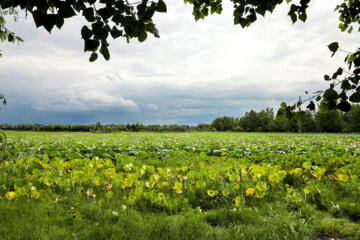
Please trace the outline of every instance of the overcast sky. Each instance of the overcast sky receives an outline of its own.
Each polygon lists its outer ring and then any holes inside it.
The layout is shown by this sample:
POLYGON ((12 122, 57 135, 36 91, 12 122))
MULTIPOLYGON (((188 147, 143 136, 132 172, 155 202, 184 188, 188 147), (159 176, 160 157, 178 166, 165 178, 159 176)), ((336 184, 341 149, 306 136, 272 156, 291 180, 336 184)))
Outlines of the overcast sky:
POLYGON ((88 63, 89 53, 84 53, 80 30, 84 23, 81 18, 69 19, 61 30, 55 29, 50 36, 43 28, 36 29, 31 15, 26 20, 22 13, 18 22, 8 21, 8 27, 24 39, 24 43, 17 45, 4 43, 0 44, 3 55, 0 59, 0 92, 6 96, 8 105, 0 110, 0 123, 94 123, 98 121, 105 123, 184 124, 210 123, 215 118, 223 115, 238 117, 242 116, 251 109, 260 110, 270 106, 276 110, 282 101, 293 103, 301 96, 305 97, 304 90, 311 92, 325 88, 327 84, 323 79, 323 75, 333 73, 343 62, 345 55, 338 54, 331 58, 327 45, 337 40, 343 49, 354 51, 357 46, 357 33, 349 34, 340 32, 338 28, 338 14, 333 11, 338 0, 322 0, 312 1, 308 10, 307 23, 297 22, 294 26, 287 14, 289 7, 286 3, 276 9, 273 14, 262 17, 249 28, 245 29, 233 25, 232 6, 225 1, 223 15, 213 15, 197 22, 193 19, 191 5, 185 5, 182 0, 168 0, 168 13, 157 13, 154 19, 161 36, 160 40, 151 36, 143 44, 133 39, 129 45, 122 39, 112 40, 110 46, 111 60, 106 62, 101 55, 95 63, 88 63))

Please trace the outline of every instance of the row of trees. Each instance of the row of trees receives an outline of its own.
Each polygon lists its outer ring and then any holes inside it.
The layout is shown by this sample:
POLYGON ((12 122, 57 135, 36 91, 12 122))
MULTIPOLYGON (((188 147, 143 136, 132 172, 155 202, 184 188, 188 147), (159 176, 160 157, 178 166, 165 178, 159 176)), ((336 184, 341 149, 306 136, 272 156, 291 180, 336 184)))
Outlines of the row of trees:
POLYGON ((217 131, 234 131, 257 132, 360 132, 360 105, 353 105, 350 111, 345 113, 337 110, 333 110, 325 113, 306 111, 304 119, 300 122, 295 119, 288 121, 280 121, 276 119, 273 110, 268 108, 259 112, 252 110, 246 113, 244 117, 239 118, 229 117, 228 116, 216 118, 211 125, 217 131))
POLYGON ((200 124, 196 126, 184 125, 145 125, 140 123, 128 124, 111 124, 103 125, 99 122, 95 124, 83 125, 78 125, 46 124, 48 125, 40 124, 32 124, 26 123, 17 125, 7 124, 0 124, 0 129, 5 130, 28 131, 45 131, 56 132, 60 131, 67 132, 121 132, 125 131, 132 132, 174 132, 197 131, 211 131, 210 124, 200 124))
POLYGON ((211 124, 185 125, 145 125, 140 123, 128 124, 113 124, 103 125, 99 122, 95 124, 85 125, 71 125, 49 124, 45 125, 41 124, 28 124, 28 123, 16 125, 8 124, 0 124, 0 129, 5 130, 30 131, 45 131, 92 132, 120 132, 124 131, 135 132, 175 132, 198 131, 226 131, 249 132, 360 132, 360 105, 353 105, 350 111, 346 113, 341 112, 337 110, 333 110, 326 113, 314 112, 307 111, 303 120, 299 122, 295 119, 288 121, 279 121, 275 116, 273 109, 268 108, 259 112, 252 110, 246 113, 243 117, 237 118, 225 116, 214 119, 211 124))

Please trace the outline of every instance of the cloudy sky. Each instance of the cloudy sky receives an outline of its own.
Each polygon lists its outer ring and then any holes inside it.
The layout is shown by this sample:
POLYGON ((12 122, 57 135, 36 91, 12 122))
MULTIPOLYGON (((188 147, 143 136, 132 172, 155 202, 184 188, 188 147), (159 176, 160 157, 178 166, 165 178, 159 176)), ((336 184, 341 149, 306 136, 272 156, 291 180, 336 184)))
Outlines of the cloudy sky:
POLYGON ((168 13, 157 13, 154 19, 161 36, 160 40, 151 36, 142 44, 135 40, 128 44, 122 38, 111 42, 110 48, 111 58, 108 62, 101 57, 94 63, 88 63, 89 54, 83 52, 83 42, 80 35, 80 30, 84 23, 81 18, 68 20, 61 30, 54 29, 51 35, 42 28, 37 29, 30 15, 26 20, 22 13, 18 22, 8 21, 8 27, 24 39, 24 43, 17 45, 4 43, 0 44, 3 55, 0 59, 0 92, 6 96, 8 105, 0 110, 0 123, 94 123, 98 121, 105 123, 184 124, 209 123, 216 117, 225 115, 239 117, 251 109, 260 110, 269 107, 276 109, 282 101, 293 103, 301 96, 305 97, 304 90, 311 92, 325 88, 327 83, 323 79, 324 74, 333 73, 343 62, 345 55, 338 54, 331 58, 327 45, 337 40, 343 49, 356 50, 357 33, 349 34, 340 32, 338 28, 338 13, 332 12, 339 0, 325 0, 311 1, 307 23, 298 22, 294 26, 287 14, 290 5, 284 4, 276 9, 273 14, 260 19, 247 30, 233 25, 232 6, 225 1, 223 15, 212 15, 202 21, 194 22, 191 5, 185 5, 182 0, 168 0, 168 13))

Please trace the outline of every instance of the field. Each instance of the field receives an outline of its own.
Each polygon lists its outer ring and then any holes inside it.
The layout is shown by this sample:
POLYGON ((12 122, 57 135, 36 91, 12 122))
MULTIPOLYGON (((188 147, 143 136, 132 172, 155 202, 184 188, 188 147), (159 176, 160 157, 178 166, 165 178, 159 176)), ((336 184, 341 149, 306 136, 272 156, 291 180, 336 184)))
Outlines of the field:
POLYGON ((0 165, 0 238, 5 239, 297 239, 360 239, 360 135, 302 134, 193 133, 171 133, 165 134, 145 133, 92 134, 70 133, 45 133, 7 132, 8 140, 0 165))

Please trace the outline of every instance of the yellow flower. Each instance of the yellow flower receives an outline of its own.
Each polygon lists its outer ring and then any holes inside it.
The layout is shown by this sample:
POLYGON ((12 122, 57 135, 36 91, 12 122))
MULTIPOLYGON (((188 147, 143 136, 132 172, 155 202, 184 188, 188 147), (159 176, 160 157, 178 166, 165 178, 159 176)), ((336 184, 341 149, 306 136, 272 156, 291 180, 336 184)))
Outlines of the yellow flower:
POLYGON ((161 200, 165 199, 165 194, 163 193, 158 193, 158 197, 160 201, 161 200))
POLYGON ((106 183, 105 184, 105 190, 108 191, 108 190, 112 189, 112 184, 106 183))
POLYGON ((216 190, 207 190, 207 194, 211 197, 213 197, 218 194, 218 191, 216 190))
POLYGON ((253 188, 248 188, 246 191, 246 196, 251 197, 252 197, 254 190, 253 188))
POLYGON ((7 192, 5 196, 7 199, 8 200, 10 201, 11 200, 15 198, 16 197, 16 193, 14 192, 7 192))

